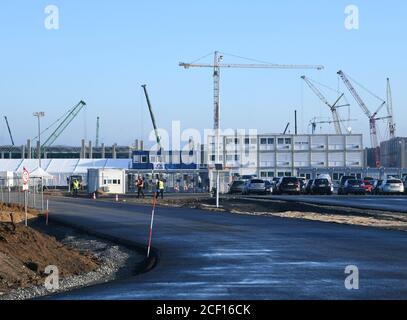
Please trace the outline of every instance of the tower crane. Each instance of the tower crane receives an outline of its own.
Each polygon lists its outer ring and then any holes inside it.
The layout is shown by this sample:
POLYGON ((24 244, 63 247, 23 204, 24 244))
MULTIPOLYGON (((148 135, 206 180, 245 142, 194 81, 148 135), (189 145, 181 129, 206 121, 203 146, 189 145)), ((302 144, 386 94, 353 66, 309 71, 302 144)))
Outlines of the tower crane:
POLYGON ((342 130, 341 125, 342 121, 339 115, 338 108, 343 107, 349 106, 349 104, 339 105, 338 104, 343 97, 344 97, 344 93, 342 93, 336 101, 332 104, 329 103, 327 99, 321 92, 314 84, 311 79, 310 79, 305 76, 300 77, 302 78, 314 93, 320 100, 330 108, 332 114, 333 120, 331 123, 334 123, 336 134, 338 134, 342 135, 342 130))
POLYGON ((8 131, 12 145, 13 146, 15 145, 13 137, 11 131, 8 120, 7 116, 4 116, 5 121, 7 126, 8 131))
POLYGON ((389 118, 388 123, 390 140, 391 139, 395 138, 396 125, 394 122, 394 117, 392 101, 392 95, 390 83, 390 79, 388 77, 387 79, 387 109, 389 118))
POLYGON ((220 125, 220 77, 221 69, 237 68, 242 69, 246 69, 250 68, 255 69, 314 69, 321 70, 325 67, 321 65, 289 65, 264 63, 238 64, 234 64, 222 63, 223 59, 226 54, 215 51, 214 54, 214 60, 213 64, 206 64, 188 63, 180 62, 179 66, 186 69, 193 68, 213 68, 214 92, 214 129, 219 131, 220 125))
POLYGON ((380 155, 379 142, 377 132, 377 121, 387 119, 390 117, 382 117, 378 118, 377 116, 386 103, 387 102, 383 101, 376 111, 373 113, 369 110, 365 103, 359 95, 348 78, 343 71, 339 70, 338 74, 356 101, 369 120, 370 131, 371 143, 372 146, 375 150, 375 157, 376 167, 381 167, 380 155))
MULTIPOLYGON (((231 68, 246 69, 250 68, 255 69, 314 69, 321 70, 325 67, 321 65, 286 65, 272 64, 245 58, 247 60, 251 60, 257 63, 245 64, 232 64, 222 63, 225 54, 215 50, 213 64, 188 63, 180 62, 179 66, 186 69, 193 68, 209 68, 213 69, 214 111, 214 129, 216 136, 216 163, 220 163, 220 77, 221 69, 227 69, 231 68)), ((219 197, 220 179, 219 170, 217 175, 216 198, 216 206, 219 207, 219 197)), ((221 168, 221 165, 216 167, 221 168)))
MULTIPOLYGON (((82 109, 86 106, 85 102, 81 100, 79 103, 70 110, 68 112, 61 122, 52 134, 48 137, 46 141, 42 144, 41 149, 45 149, 44 150, 52 145, 64 131, 75 118, 82 109)), ((49 129, 48 127, 47 129, 43 131, 45 131, 49 129)), ((59 121, 58 119, 57 122, 59 121)))
POLYGON ((149 110, 150 116, 152 121, 154 132, 155 132, 156 140, 158 148, 158 152, 160 153, 162 149, 161 143, 161 139, 159 135, 158 129, 157 127, 155 118, 152 107, 147 90, 147 85, 142 85, 146 99, 149 110))

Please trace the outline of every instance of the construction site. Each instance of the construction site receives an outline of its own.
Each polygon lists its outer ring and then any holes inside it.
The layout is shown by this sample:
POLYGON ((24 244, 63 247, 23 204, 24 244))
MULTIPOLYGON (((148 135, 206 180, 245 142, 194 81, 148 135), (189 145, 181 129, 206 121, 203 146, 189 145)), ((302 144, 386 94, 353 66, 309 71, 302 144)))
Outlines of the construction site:
MULTIPOLYGON (((373 70, 360 52, 358 63, 346 55, 333 57, 305 44, 299 34, 292 35, 305 52, 265 46, 263 55, 260 46, 237 47, 237 54, 213 51, 197 59, 182 59, 184 55, 199 56, 199 47, 167 50, 162 43, 154 44, 161 50, 143 49, 143 59, 131 59, 135 47, 116 30, 113 38, 107 28, 104 32, 111 43, 108 48, 91 35, 77 41, 91 40, 101 46, 97 54, 85 55, 94 48, 85 46, 83 58, 61 65, 57 80, 47 80, 54 91, 47 96, 40 82, 13 100, 5 82, 0 135, 0 300, 142 300, 177 301, 180 306, 189 301, 312 300, 405 300, 407 296, 407 137, 401 136, 405 133, 400 76, 393 68, 373 70), (77 84, 71 77, 85 61, 94 67, 85 68, 77 84), (282 64, 266 62, 274 59, 309 62, 304 64, 282 64), (254 56, 263 56, 268 61, 241 56, 251 48, 254 56), (101 69, 105 59, 112 62, 101 69)), ((68 23, 69 35, 61 34, 65 42, 82 33, 68 23)), ((157 309, 148 310, 160 316, 184 309, 157 309)), ((49 33, 44 41, 61 41, 49 33)), ((236 17, 228 17, 231 24, 237 27, 236 17)), ((61 61, 70 61, 65 52, 61 61)), ((53 6, 45 12, 57 12, 53 6)), ((56 57, 50 64, 60 64, 56 57)), ((186 315, 197 311, 185 309, 186 315)))

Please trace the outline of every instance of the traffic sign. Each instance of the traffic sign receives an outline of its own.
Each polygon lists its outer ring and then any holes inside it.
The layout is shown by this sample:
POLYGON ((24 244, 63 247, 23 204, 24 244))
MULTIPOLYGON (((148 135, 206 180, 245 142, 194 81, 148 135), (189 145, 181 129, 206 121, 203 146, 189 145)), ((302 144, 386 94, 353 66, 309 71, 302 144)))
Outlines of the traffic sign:
POLYGON ((25 168, 23 168, 22 178, 23 182, 23 191, 28 190, 28 184, 30 179, 28 170, 25 168))
POLYGON ((26 184, 29 182, 29 173, 27 169, 25 168, 24 167, 22 176, 23 180, 23 183, 26 184))

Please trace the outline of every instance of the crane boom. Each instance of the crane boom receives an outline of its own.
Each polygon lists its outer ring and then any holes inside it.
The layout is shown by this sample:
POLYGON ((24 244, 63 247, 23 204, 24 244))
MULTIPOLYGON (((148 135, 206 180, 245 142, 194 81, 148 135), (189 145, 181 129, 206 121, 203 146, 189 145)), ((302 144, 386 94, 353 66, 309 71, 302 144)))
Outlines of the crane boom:
POLYGON ((161 139, 158 132, 158 128, 157 127, 155 118, 150 100, 147 90, 147 85, 142 85, 146 99, 149 111, 153 126, 154 132, 155 132, 156 140, 159 150, 160 151, 162 150, 161 141, 161 139))
POLYGON ((69 111, 67 115, 58 126, 56 129, 40 147, 44 149, 51 146, 59 137, 65 130, 69 125, 75 118, 82 109, 86 106, 85 102, 81 100, 80 102, 69 111))
POLYGON ((370 111, 351 83, 347 76, 341 71, 342 70, 338 71, 338 75, 339 75, 350 92, 358 104, 369 119, 373 116, 372 115, 370 111))
MULTIPOLYGON (((233 68, 248 69, 252 68, 253 69, 264 69, 268 68, 273 69, 310 69, 323 70, 325 66, 319 65, 300 65, 278 64, 218 64, 217 67, 222 68, 233 68)), ((215 66, 211 64, 193 64, 181 62, 178 65, 187 69, 195 67, 198 68, 212 68, 215 66)))
POLYGON ((340 96, 335 102, 334 104, 330 104, 326 98, 317 87, 313 84, 311 80, 305 76, 300 77, 302 78, 314 93, 321 101, 329 107, 332 113, 336 133, 342 135, 341 121, 337 108, 340 107, 347 106, 349 105, 337 106, 337 105, 344 95, 343 92, 340 96))
POLYGON ((396 126, 394 122, 394 117, 392 99, 392 95, 390 83, 390 79, 388 77, 387 80, 387 110, 389 119, 388 122, 389 131, 390 139, 395 138, 396 126))
POLYGON ((225 68, 227 69, 231 68, 246 69, 314 69, 321 70, 325 67, 321 65, 299 65, 281 64, 261 63, 239 64, 232 64, 222 63, 223 59, 223 55, 219 52, 215 50, 214 57, 214 64, 204 64, 190 63, 180 62, 179 66, 186 69, 193 68, 213 68, 214 88, 214 130, 219 132, 220 126, 220 73, 221 69, 225 68))
POLYGON ((5 121, 7 126, 10 138, 12 145, 13 146, 15 145, 11 130, 9 124, 7 116, 4 116, 5 121))
POLYGON ((98 148, 99 146, 99 142, 100 126, 100 117, 97 117, 96 130, 96 136, 95 147, 98 148))
POLYGON ((349 80, 347 76, 341 70, 337 72, 349 90, 364 113, 365 113, 369 120, 370 131, 371 145, 374 150, 375 157, 376 167, 381 167, 380 149, 377 131, 377 126, 376 122, 381 119, 376 117, 377 115, 386 103, 385 101, 380 105, 376 112, 372 114, 349 80))

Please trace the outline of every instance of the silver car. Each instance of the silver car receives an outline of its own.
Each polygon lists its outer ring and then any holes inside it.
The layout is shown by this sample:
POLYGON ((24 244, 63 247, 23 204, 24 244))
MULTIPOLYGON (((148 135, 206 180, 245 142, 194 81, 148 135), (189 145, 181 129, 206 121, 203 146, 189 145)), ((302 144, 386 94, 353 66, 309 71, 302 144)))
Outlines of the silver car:
POLYGON ((379 192, 382 194, 399 194, 404 193, 404 186, 402 181, 398 179, 386 179, 388 180, 383 180, 383 181, 379 188, 379 192))
POLYGON ((266 194, 266 185, 264 180, 256 179, 252 179, 249 183, 247 189, 247 194, 266 194))

